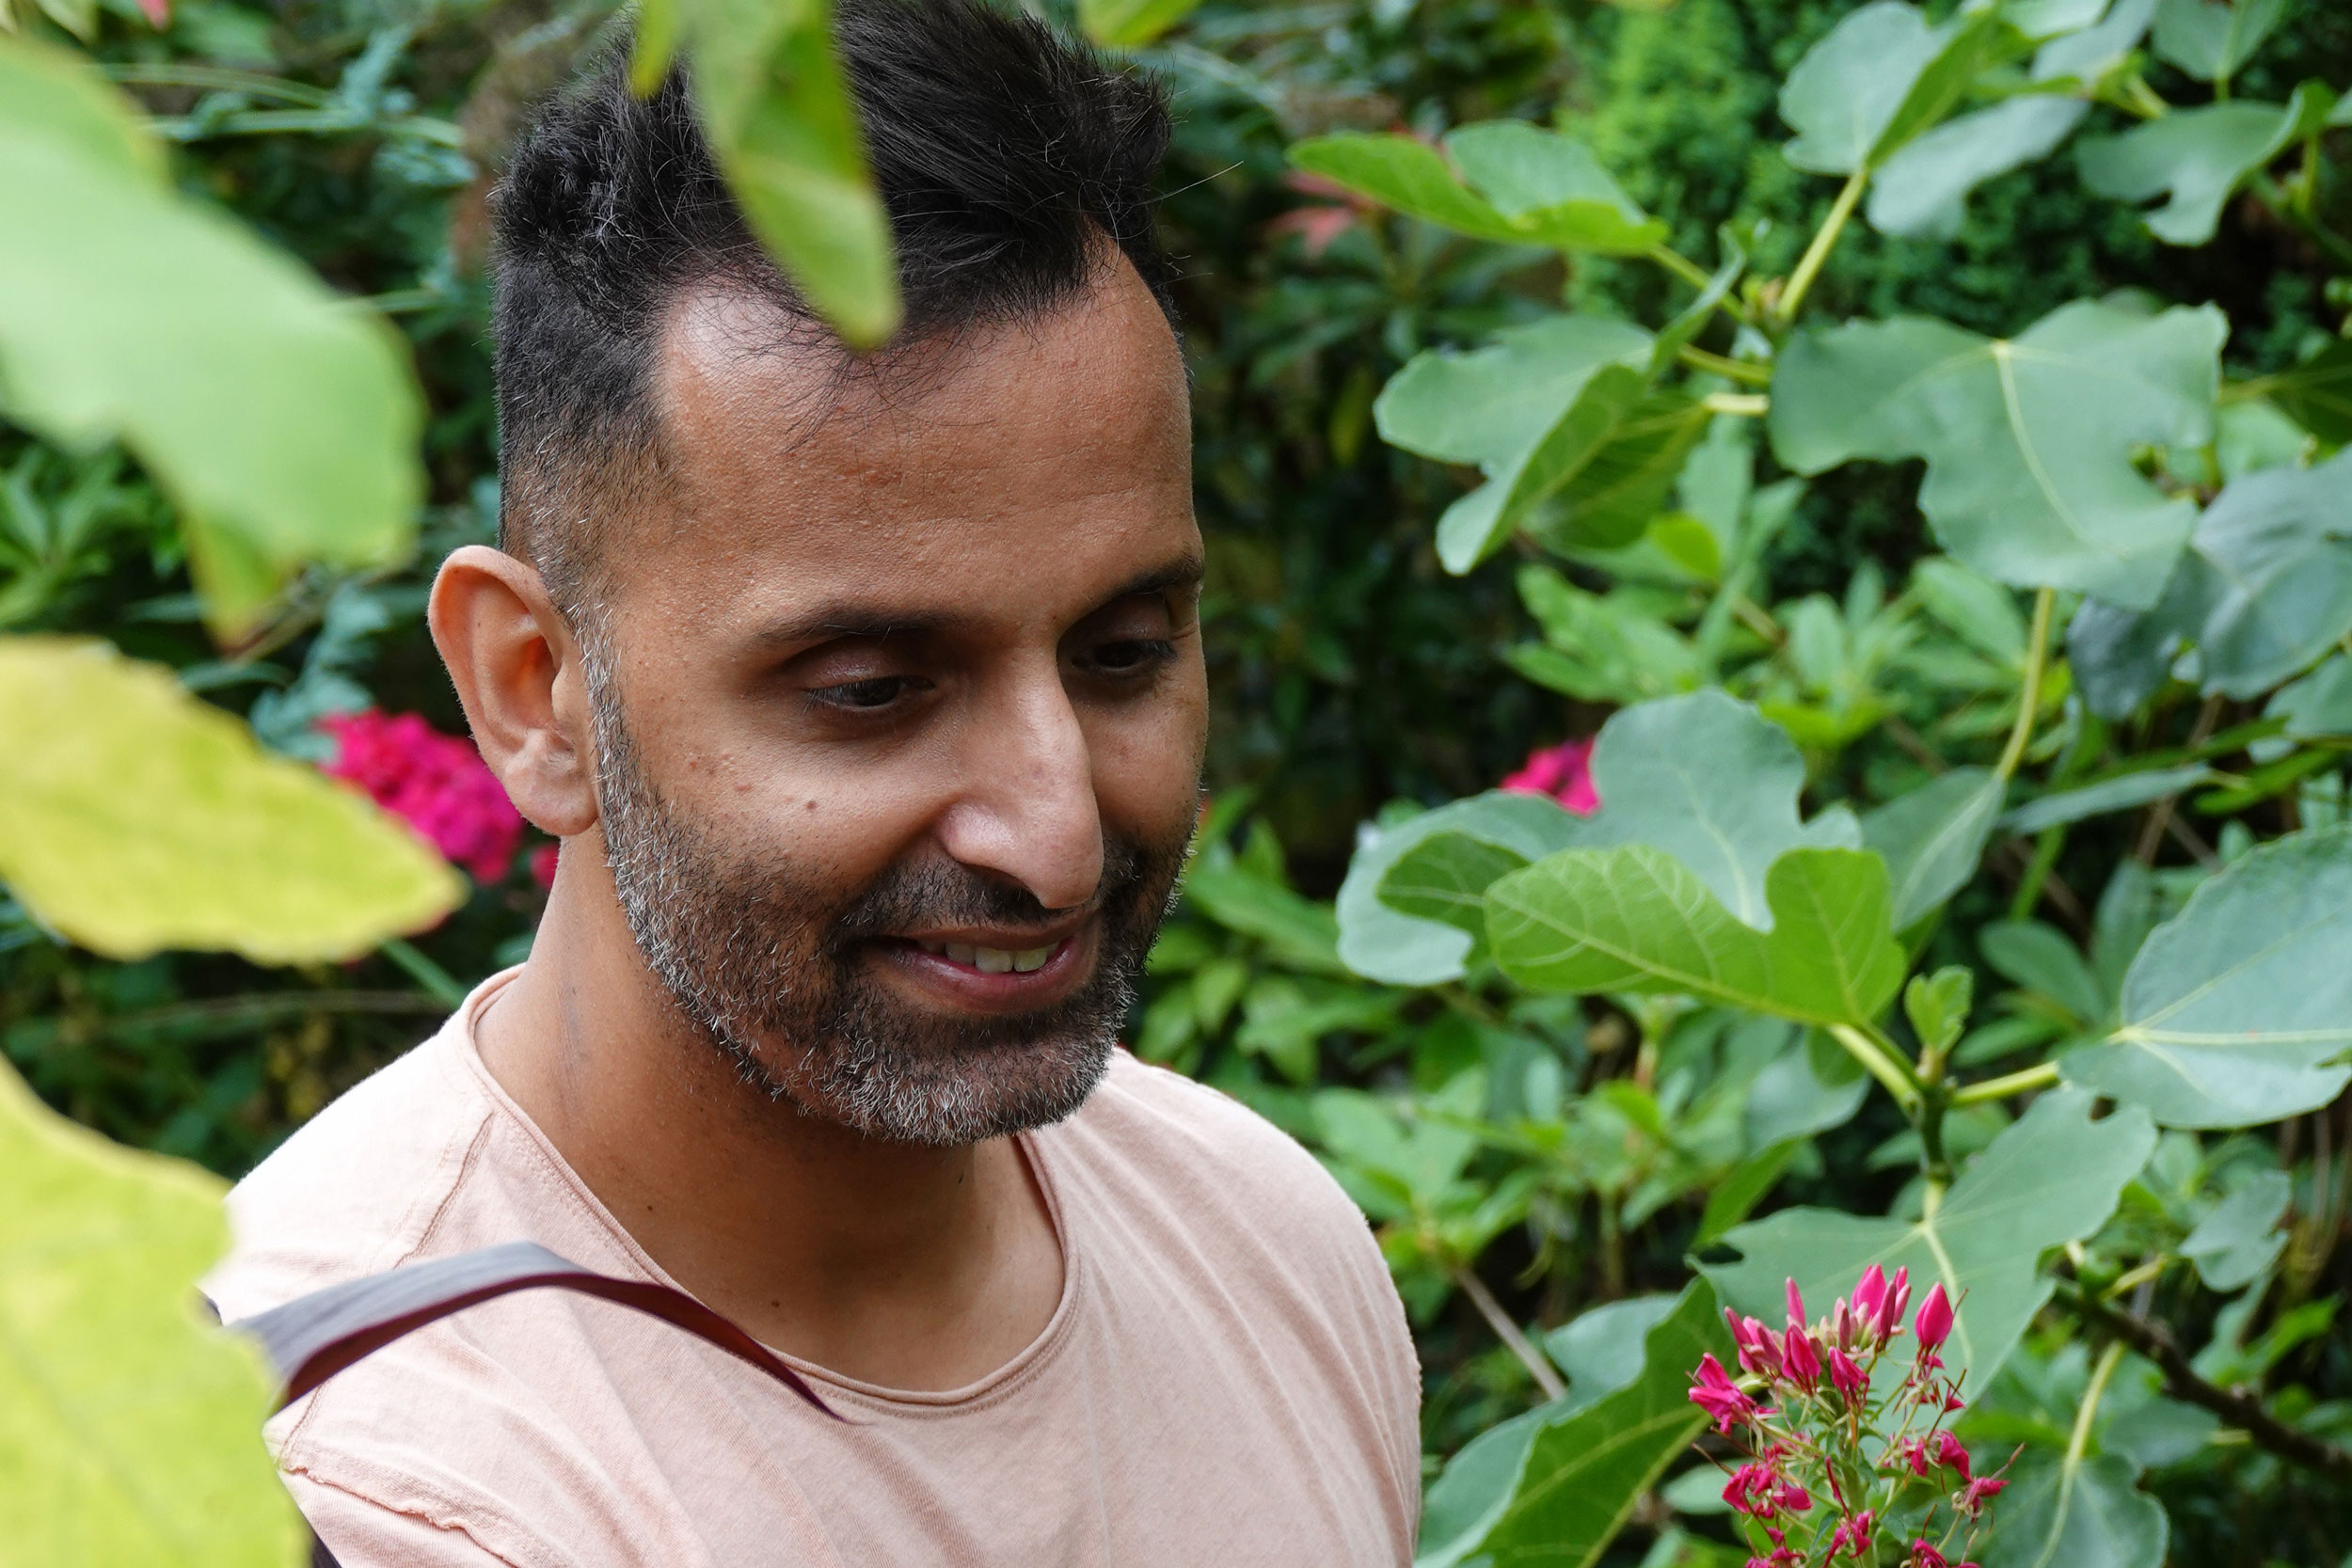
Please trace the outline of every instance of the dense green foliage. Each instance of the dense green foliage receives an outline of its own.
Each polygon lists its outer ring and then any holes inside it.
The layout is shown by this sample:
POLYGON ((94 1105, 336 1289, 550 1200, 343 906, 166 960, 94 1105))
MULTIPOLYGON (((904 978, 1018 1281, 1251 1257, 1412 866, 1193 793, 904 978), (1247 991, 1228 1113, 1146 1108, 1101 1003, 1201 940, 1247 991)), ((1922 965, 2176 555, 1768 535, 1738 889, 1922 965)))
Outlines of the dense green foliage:
MULTIPOLYGON (((2284 1429, 2352 1441, 2352 1358, 2333 1313, 2352 1276, 2352 1141, 2342 1089, 2352 894, 2343 820, 2348 501, 2341 325, 2352 302, 2352 135, 2280 110, 2304 81, 2352 88, 2352 13, 2299 0, 2245 61, 2218 57, 2200 7, 2167 0, 2153 48, 2117 45, 2087 112, 1997 129, 2038 150, 1978 187, 1947 231, 1932 121, 2015 106, 2031 60, 1986 26, 1916 124, 1855 125, 1885 57, 1805 56, 1856 7, 1843 2, 1211 4, 1152 42, 1151 6, 1098 7, 1177 87, 1183 121, 1164 210, 1196 369, 1199 502, 1210 541, 1215 813, 1154 969, 1136 1046, 1246 1097, 1319 1149, 1376 1223, 1419 1329, 1429 1384, 1432 1554, 1572 1539, 1626 1561, 1718 1561, 1704 1485, 1641 1498, 1692 1426, 1622 1471, 1636 1505, 1573 1521, 1523 1499, 1640 1408, 1670 1410, 1712 1324, 1664 1315, 1692 1271, 1753 1312, 1786 1275, 1841 1289, 1870 1258, 1957 1272, 1973 1362, 1971 1443, 2027 1449, 1989 1568, 2015 1560, 2329 1564, 2352 1553, 2352 1488, 2175 1397, 2114 1319, 2164 1323, 2210 1387, 2247 1390, 2284 1429), (1486 789, 1536 745, 1594 734, 1597 817, 1486 789), (2214 101, 2242 154, 2144 223, 2179 155, 2154 143, 2214 101), (1791 284, 1856 160, 1884 166, 1804 288, 1791 284), (2301 944, 2276 972, 2233 967, 2268 935, 2301 944)), ((496 499, 480 256, 483 194, 521 113, 609 24, 607 5, 193 2, 159 36, 127 8, 94 16, 95 50, 158 119, 188 210, 223 207, 398 325, 421 373, 429 487, 414 546, 236 576, 204 556, 132 420, 119 444, 0 434, 0 631, 102 633, 298 758, 324 754, 314 720, 371 704, 463 727, 421 627, 422 583, 452 544, 488 537, 496 499)), ((454 989, 525 952, 539 895, 521 859, 428 935, 351 962, 268 970, 209 953, 100 958, 0 905, 0 1046, 50 1101, 117 1137, 238 1173, 330 1096, 420 1037, 454 989)), ((2040 0, 2047 34, 2105 8, 2040 0)))

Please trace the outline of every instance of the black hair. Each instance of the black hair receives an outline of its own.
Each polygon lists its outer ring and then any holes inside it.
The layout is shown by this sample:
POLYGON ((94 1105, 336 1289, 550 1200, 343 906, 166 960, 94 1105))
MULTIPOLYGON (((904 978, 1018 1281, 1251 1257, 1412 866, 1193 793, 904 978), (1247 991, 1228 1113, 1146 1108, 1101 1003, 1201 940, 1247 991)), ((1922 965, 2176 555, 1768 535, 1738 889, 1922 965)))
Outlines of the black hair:
MULTIPOLYGON (((567 615, 582 606, 606 514, 643 498, 661 468, 652 376, 665 309, 684 291, 716 282, 753 291, 774 305, 800 336, 834 343, 754 237, 721 177, 698 122, 683 67, 644 100, 630 91, 626 47, 608 52, 525 133, 494 196, 496 378, 501 434, 501 546, 537 565, 567 615)), ((1098 278, 1105 239, 1126 256, 1167 310, 1171 270, 1151 225, 1151 187, 1169 135, 1163 92, 1038 22, 971 0, 841 0, 834 35, 882 198, 891 219, 905 313, 900 346, 997 322, 1033 320, 1076 298, 1098 278)))

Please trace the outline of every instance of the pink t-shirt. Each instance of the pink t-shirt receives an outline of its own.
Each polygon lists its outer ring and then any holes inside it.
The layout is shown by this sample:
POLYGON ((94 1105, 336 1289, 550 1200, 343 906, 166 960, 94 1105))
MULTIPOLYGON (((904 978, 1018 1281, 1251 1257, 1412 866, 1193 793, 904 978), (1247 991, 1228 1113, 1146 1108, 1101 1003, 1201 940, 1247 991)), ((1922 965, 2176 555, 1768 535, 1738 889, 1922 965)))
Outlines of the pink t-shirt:
MULTIPOLYGON (((1396 1564, 1409 1560, 1419 1497, 1418 1369, 1401 1307, 1362 1215, 1293 1140, 1224 1095, 1119 1053, 1104 1085, 1070 1121, 1023 1136, 1062 1243, 1064 1293, 1041 1336, 995 1373, 950 1393, 894 1392, 790 1359, 847 1423, 830 1422, 757 1370, 665 1323, 570 1292, 535 1290, 476 1307, 381 1350, 278 1417, 267 1433, 294 1497, 345 1568, 644 1564, 669 1568, 922 1563, 1056 1566, 1396 1564)), ((671 1283, 485 1069, 471 1038, 474 1011, 503 977, 487 982, 437 1035, 331 1105, 238 1185, 230 1199, 238 1247, 206 1287, 227 1319, 244 1318, 315 1288, 416 1260, 527 1238, 598 1272, 671 1283)))

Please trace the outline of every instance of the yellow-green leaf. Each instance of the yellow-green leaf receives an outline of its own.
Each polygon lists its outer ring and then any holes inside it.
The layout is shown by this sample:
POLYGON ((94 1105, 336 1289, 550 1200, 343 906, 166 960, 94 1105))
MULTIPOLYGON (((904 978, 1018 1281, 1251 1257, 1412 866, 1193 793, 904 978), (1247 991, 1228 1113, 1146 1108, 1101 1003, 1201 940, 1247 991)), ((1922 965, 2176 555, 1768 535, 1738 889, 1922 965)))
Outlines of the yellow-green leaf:
POLYGON ((104 1568, 249 1568, 302 1561, 304 1532, 259 1436, 270 1402, 270 1382, 255 1353, 200 1319, 195 1282, 227 1247, 220 1181, 192 1165, 119 1148, 42 1107, 9 1068, 0 1068, 0 1563, 104 1568))
POLYGON ((1079 0, 1078 16, 1081 27, 1095 41, 1117 48, 1136 48, 1149 43, 1197 8, 1200 0, 1079 0))
POLYGON ((0 395, 13 418, 59 441, 124 440, 183 508, 274 563, 315 559, 353 564, 389 560, 406 546, 421 489, 415 451, 421 408, 403 348, 382 322, 350 307, 294 261, 266 247, 227 215, 179 195, 165 179, 162 158, 121 98, 72 57, 16 40, 0 46, 0 395))
POLYGON ((131 958, 165 948, 228 949, 264 963, 344 958, 438 919, 462 898, 463 882, 427 844, 362 798, 297 763, 263 752, 241 721, 189 695, 165 668, 130 661, 101 641, 16 637, 0 645, 0 879, 31 912, 72 941, 109 957, 131 958))

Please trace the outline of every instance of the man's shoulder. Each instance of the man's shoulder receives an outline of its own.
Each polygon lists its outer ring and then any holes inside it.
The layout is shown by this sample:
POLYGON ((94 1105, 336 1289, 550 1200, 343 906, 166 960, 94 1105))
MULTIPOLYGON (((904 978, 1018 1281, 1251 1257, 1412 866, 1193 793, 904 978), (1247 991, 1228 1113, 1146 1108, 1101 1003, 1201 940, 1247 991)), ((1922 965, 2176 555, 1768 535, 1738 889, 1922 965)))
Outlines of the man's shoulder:
POLYGON ((227 1200, 236 1244, 204 1287, 226 1319, 242 1318, 324 1285, 394 1266, 418 1251, 458 1183, 469 1153, 485 1132, 492 1106, 457 1062, 446 1029, 349 1089, 290 1137, 232 1189, 227 1200))

